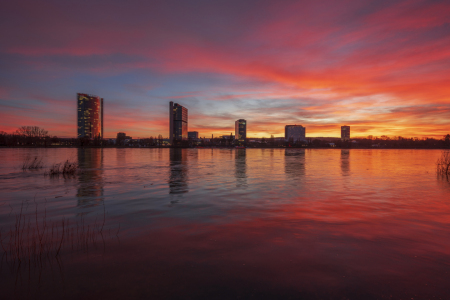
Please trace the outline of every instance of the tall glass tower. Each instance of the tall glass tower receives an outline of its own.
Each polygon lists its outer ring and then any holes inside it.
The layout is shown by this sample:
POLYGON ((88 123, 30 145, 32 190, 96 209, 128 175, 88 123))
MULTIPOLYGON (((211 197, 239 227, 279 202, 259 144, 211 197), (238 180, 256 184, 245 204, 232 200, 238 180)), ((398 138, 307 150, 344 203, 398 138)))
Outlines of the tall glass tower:
POLYGON ((235 122, 235 142, 236 146, 246 146, 246 129, 247 123, 245 119, 240 119, 236 121, 235 122))
POLYGON ((173 145, 177 142, 188 139, 188 109, 176 103, 175 104, 170 100, 169 116, 170 120, 170 131, 169 136, 170 144, 173 145))
POLYGON ((103 138, 103 98, 93 95, 77 93, 77 138, 86 137, 91 139, 96 138, 103 138))

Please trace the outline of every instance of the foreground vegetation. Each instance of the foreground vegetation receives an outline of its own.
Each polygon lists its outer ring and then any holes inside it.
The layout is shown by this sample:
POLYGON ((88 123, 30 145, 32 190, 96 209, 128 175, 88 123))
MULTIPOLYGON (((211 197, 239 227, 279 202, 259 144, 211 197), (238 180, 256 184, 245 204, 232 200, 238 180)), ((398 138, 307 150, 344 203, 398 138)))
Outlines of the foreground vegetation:
POLYGON ((86 251, 91 247, 95 247, 99 242, 103 243, 105 237, 119 234, 120 226, 111 233, 111 229, 105 232, 106 212, 103 211, 103 220, 96 220, 92 223, 88 224, 83 217, 75 221, 64 218, 58 221, 48 219, 46 211, 39 213, 37 204, 35 203, 35 209, 34 213, 27 213, 28 202, 23 202, 18 213, 15 216, 15 223, 7 228, 0 228, 0 243, 2 255, 1 256, 1 264, 5 261, 8 263, 19 264, 36 267, 41 267, 44 263, 60 256, 63 251, 86 251))
POLYGON ((450 174, 450 152, 448 149, 447 151, 443 151, 441 155, 438 159, 436 163, 436 170, 438 175, 444 177, 444 176, 448 178, 450 174))
POLYGON ((42 157, 38 157, 36 156, 33 158, 29 157, 25 158, 22 165, 22 169, 25 170, 32 170, 41 169, 43 168, 42 157))
POLYGON ((77 163, 67 160, 63 163, 60 163, 54 164, 43 174, 51 176, 60 175, 75 175, 78 170, 78 165, 77 163))

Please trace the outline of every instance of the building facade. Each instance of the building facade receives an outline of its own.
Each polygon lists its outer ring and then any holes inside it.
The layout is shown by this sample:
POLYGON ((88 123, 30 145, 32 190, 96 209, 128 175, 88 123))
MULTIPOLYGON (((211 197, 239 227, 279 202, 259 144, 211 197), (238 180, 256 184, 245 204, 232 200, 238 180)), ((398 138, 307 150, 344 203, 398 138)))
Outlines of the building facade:
POLYGON ((93 95, 77 93, 77 137, 82 138, 86 137, 91 139, 98 138, 103 138, 103 98, 93 95))
POLYGON ((179 141, 188 140, 188 109, 176 103, 170 102, 170 112, 169 110, 170 118, 170 125, 169 140, 172 145, 179 141))
POLYGON ((247 123, 245 119, 240 119, 236 121, 235 122, 235 145, 238 146, 246 146, 246 129, 247 123))
POLYGON ((306 141, 306 137, 305 136, 306 132, 306 128, 301 125, 286 125, 285 128, 285 140, 287 141, 291 141, 295 143, 301 141, 306 141))
POLYGON ((350 126, 341 126, 341 140, 344 141, 349 141, 350 139, 350 126))
POLYGON ((199 138, 198 133, 197 131, 190 131, 192 132, 188 132, 188 138, 193 140, 197 140, 199 138))

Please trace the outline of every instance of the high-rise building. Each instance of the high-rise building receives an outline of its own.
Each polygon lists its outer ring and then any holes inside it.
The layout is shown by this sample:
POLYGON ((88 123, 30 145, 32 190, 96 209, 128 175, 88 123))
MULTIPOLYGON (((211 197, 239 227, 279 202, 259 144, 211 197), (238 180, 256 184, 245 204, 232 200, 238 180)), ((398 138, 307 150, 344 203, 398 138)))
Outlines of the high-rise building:
POLYGON ((342 141, 346 141, 350 140, 350 126, 341 126, 341 139, 342 141))
POLYGON ((190 131, 192 132, 188 132, 188 138, 193 140, 197 140, 198 138, 198 132, 196 131, 190 131))
POLYGON ((77 138, 86 137, 91 139, 96 138, 103 138, 103 98, 93 95, 77 93, 77 138))
POLYGON ((235 122, 235 142, 236 146, 245 146, 246 144, 246 128, 247 124, 245 119, 240 119, 236 121, 235 122))
POLYGON ((306 141, 305 132, 306 132, 306 128, 301 125, 286 125, 285 128, 285 140, 288 141, 292 140, 292 142, 306 141))
POLYGON ((176 103, 175 104, 170 100, 170 127, 169 140, 172 145, 178 141, 187 140, 188 138, 188 109, 176 103))

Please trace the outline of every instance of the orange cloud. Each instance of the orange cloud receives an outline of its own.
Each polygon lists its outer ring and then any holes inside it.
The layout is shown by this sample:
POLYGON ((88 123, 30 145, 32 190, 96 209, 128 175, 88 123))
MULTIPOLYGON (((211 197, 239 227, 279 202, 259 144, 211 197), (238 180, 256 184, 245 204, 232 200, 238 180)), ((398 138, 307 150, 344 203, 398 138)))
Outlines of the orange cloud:
MULTIPOLYGON (((108 111, 106 132, 110 135, 126 130, 134 136, 168 135, 166 100, 176 99, 189 108, 189 128, 200 131, 200 135, 220 134, 232 131, 235 118, 246 118, 249 123, 249 135, 282 135, 286 123, 303 124, 311 136, 339 135, 339 125, 352 125, 352 136, 368 135, 442 136, 450 127, 450 77, 449 4, 441 2, 417 1, 396 1, 371 5, 353 0, 344 6, 328 1, 309 3, 271 3, 223 7, 219 5, 179 4, 184 13, 163 4, 141 4, 148 8, 144 14, 140 8, 109 3, 106 13, 101 3, 92 4, 88 13, 102 17, 89 18, 90 22, 77 22, 79 16, 87 11, 76 8, 69 10, 61 3, 57 3, 48 11, 55 17, 47 18, 35 13, 37 5, 19 6, 10 2, 5 9, 11 13, 4 16, 7 22, 13 16, 20 16, 30 21, 18 24, 13 30, 0 29, 5 42, 0 48, 5 58, 0 89, 1 104, 14 102, 31 103, 35 113, 43 113, 62 103, 47 101, 48 108, 33 105, 44 95, 58 88, 54 79, 63 78, 70 83, 63 87, 73 94, 86 89, 98 90, 119 104, 108 111), (21 91, 26 89, 32 91, 26 96, 21 91)), ((9 110, 12 118, 0 123, 0 129, 9 129, 12 124, 21 124, 26 116, 40 120, 30 114, 9 110)), ((70 135, 75 132, 53 128, 57 134, 70 135)), ((73 105, 62 104, 61 109, 72 109, 73 105)), ((69 126, 72 121, 66 120, 63 126, 69 126)), ((53 117, 55 123, 61 120, 53 117)))

